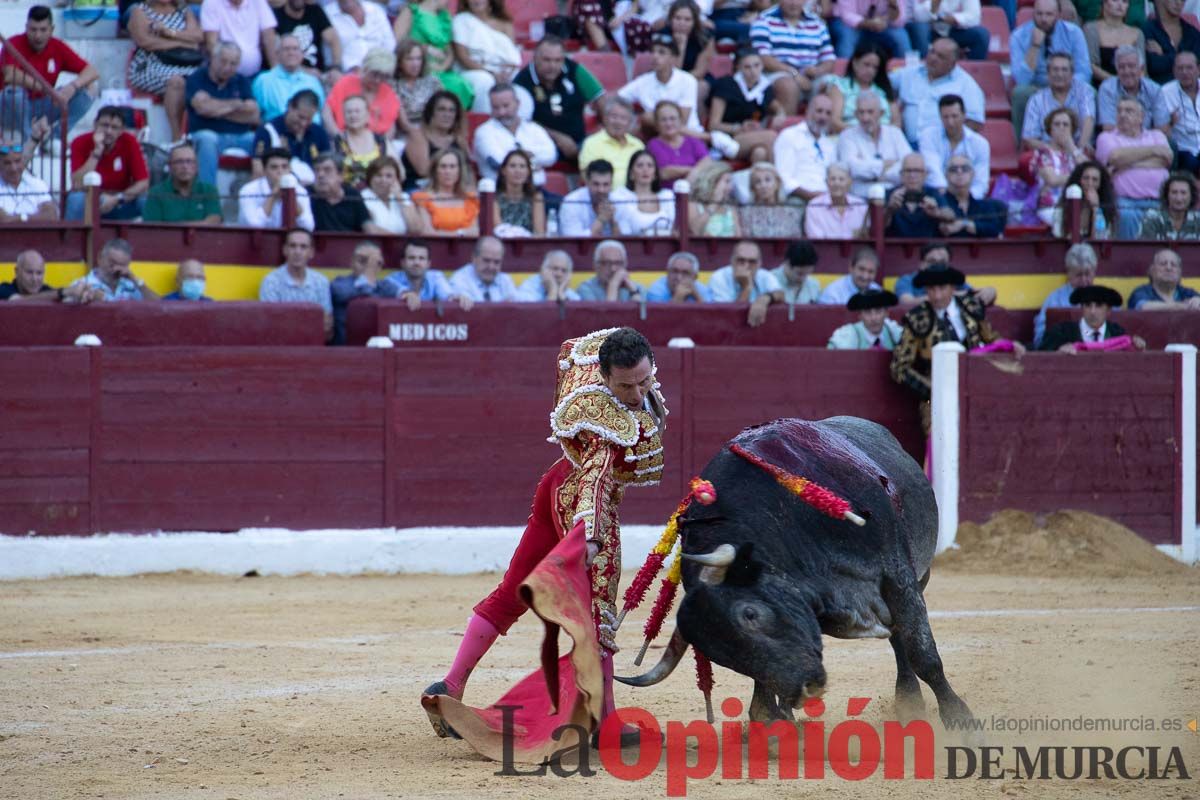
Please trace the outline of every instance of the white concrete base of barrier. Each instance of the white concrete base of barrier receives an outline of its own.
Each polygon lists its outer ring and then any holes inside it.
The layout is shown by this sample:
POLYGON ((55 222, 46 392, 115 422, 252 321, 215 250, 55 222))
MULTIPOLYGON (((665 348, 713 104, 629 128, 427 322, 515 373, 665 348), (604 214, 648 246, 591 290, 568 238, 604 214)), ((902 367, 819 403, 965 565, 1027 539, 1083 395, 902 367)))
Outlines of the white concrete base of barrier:
MULTIPOLYGON (((504 570, 524 528, 508 527, 292 531, 279 529, 249 529, 234 533, 193 532, 50 537, 0 536, 0 580, 32 579, 86 575, 123 576, 184 570, 238 576, 255 569, 261 575, 329 574, 334 575, 424 573, 462 574, 504 570)), ((663 532, 659 526, 633 525, 622 527, 623 563, 628 568, 638 568, 663 532)))

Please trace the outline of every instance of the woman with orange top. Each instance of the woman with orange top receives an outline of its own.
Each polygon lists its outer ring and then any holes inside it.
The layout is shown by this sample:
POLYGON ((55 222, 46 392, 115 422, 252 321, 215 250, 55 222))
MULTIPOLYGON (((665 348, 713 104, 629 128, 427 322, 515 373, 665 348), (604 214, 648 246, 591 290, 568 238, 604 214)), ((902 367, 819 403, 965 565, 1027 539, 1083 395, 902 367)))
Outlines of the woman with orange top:
POLYGON ((435 154, 432 161, 430 185, 427 191, 416 192, 412 197, 419 211, 426 230, 436 234, 468 236, 477 236, 479 232, 478 222, 480 206, 478 196, 468 188, 475 182, 467 160, 461 149, 451 148, 435 154))
POLYGON ((399 98, 389 83, 396 69, 396 55, 391 51, 377 48, 369 51, 364 59, 360 74, 348 73, 338 80, 327 97, 321 120, 330 134, 340 133, 344 128, 343 103, 348 98, 359 94, 366 99, 370 114, 368 127, 375 133, 389 138, 393 136, 397 121, 402 109, 399 98))

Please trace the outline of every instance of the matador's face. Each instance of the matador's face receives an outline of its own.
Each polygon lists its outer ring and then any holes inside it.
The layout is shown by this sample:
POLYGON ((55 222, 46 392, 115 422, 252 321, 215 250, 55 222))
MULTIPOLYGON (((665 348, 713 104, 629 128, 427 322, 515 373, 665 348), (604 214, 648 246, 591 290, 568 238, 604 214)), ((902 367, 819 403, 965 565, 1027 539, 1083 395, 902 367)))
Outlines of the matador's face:
POLYGON ((645 398, 654 385, 653 368, 649 358, 644 357, 635 367, 613 366, 608 375, 601 374, 601 380, 610 391, 623 403, 630 408, 637 409, 642 407, 645 398))

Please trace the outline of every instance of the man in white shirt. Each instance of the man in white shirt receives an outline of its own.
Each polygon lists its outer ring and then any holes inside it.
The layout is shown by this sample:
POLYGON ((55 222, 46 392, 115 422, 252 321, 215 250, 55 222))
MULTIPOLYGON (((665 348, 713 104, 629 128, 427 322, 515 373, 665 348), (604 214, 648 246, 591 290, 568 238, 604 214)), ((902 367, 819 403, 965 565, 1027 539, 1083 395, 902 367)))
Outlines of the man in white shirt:
MULTIPOLYGON (((291 153, 281 147, 266 150, 262 156, 263 176, 246 183, 239 192, 239 224, 259 228, 275 227, 283 227, 283 196, 280 182, 284 175, 290 174, 291 153)), ((296 213, 295 226, 310 231, 315 227, 309 196, 306 190, 296 180, 296 213)))
POLYGON ((1176 54, 1174 69, 1175 80, 1169 82, 1164 85, 1156 103, 1154 111, 1154 125, 1165 133, 1176 151, 1175 168, 1195 174, 1200 165, 1200 106, 1198 102, 1200 91, 1200 70, 1197 63, 1197 55, 1188 51, 1181 51, 1176 54))
POLYGON ((923 64, 900 70, 892 75, 892 82, 902 107, 904 133, 912 144, 919 143, 922 130, 939 125, 939 111, 938 102, 944 95, 955 94, 963 100, 968 126, 977 131, 982 129, 985 118, 985 105, 983 92, 976 81, 958 65, 959 47, 952 39, 944 37, 936 40, 930 47, 923 64))
POLYGON ((832 100, 823 93, 812 98, 807 106, 805 120, 782 131, 777 138, 773 147, 774 162, 781 176, 785 193, 797 196, 807 201, 827 191, 826 169, 837 161, 837 141, 827 133, 832 117, 832 100))
POLYGON ((519 300, 517 289, 511 277, 502 272, 504 249, 503 243, 494 236, 482 236, 475 243, 473 261, 455 271, 450 280, 450 285, 455 294, 460 297, 468 297, 476 303, 485 302, 513 302, 519 300))
POLYGON ((33 221, 47 221, 57 219, 57 209, 50 195, 47 184, 25 171, 25 159, 21 147, 9 141, 0 145, 0 223, 11 223, 33 221))
POLYGON ((515 149, 523 150, 531 156, 535 170, 534 182, 540 186, 544 181, 544 169, 554 164, 558 159, 558 152, 553 140, 545 130, 535 122, 522 120, 519 115, 519 102, 512 85, 507 83, 498 83, 489 90, 492 114, 491 118, 478 127, 474 135, 473 152, 482 178, 495 179, 500 166, 506 156, 515 149))
POLYGON ((382 6, 375 2, 356 0, 338 0, 334 3, 326 5, 324 9, 342 44, 342 71, 349 71, 359 68, 369 50, 380 48, 393 52, 396 47, 395 35, 382 6))
POLYGON ((696 111, 698 103, 698 82, 694 76, 674 66, 679 54, 677 43, 668 31, 654 36, 651 52, 653 69, 633 79, 617 92, 620 96, 641 106, 643 110, 641 121, 643 128, 654 129, 654 109, 660 101, 669 100, 679 105, 682 110, 685 126, 689 131, 698 132, 704 130, 696 111))
POLYGON ((879 265, 878 255, 870 245, 863 245, 852 254, 848 274, 837 279, 823 290, 818 300, 819 304, 844 306, 852 296, 863 291, 883 288, 875 281, 879 265))
POLYGON ((731 263, 714 271, 709 281, 713 302, 750 302, 750 308, 747 321, 750 327, 757 327, 765 321, 767 309, 772 303, 783 303, 784 291, 771 271, 762 268, 761 248, 754 241, 742 240, 735 245, 731 252, 731 263))
POLYGON ((990 178, 990 144, 985 137, 966 127, 965 108, 962 99, 956 95, 945 95, 939 100, 940 126, 927 128, 921 132, 919 151, 924 158, 927 170, 926 185, 943 191, 947 185, 944 168, 952 156, 963 156, 970 160, 974 169, 971 193, 977 200, 987 196, 990 178))
POLYGON ((894 126, 881 124, 883 109, 879 96, 872 92, 864 92, 859 95, 855 115, 859 124, 848 128, 840 134, 837 144, 838 160, 849 167, 852 180, 852 194, 866 198, 872 184, 883 184, 888 191, 900 183, 900 163, 912 150, 902 131, 894 126))
POLYGON ((619 235, 621 231, 615 217, 615 208, 609 197, 612 192, 613 166, 603 158, 590 162, 584 172, 585 184, 569 193, 563 198, 559 213, 560 237, 594 237, 619 235))

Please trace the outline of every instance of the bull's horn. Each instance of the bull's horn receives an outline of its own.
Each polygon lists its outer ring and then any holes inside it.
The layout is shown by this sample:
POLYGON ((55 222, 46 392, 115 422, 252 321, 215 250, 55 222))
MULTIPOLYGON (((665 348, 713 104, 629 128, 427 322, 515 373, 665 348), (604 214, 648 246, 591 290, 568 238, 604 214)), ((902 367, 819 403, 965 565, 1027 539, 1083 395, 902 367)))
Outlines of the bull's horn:
POLYGON ((680 631, 676 628, 658 664, 647 672, 639 676, 615 676, 616 680, 628 685, 638 687, 645 687, 655 685, 666 679, 679 663, 688 646, 680 631))
POLYGON ((722 544, 710 553, 704 554, 692 554, 684 553, 682 558, 707 566, 725 568, 732 564, 736 556, 736 549, 733 545, 727 544, 722 544))
POLYGON ((706 554, 684 554, 684 558, 704 565, 706 567, 700 572, 699 579, 702 583, 710 585, 718 585, 723 583, 727 569, 734 562, 736 555, 736 549, 731 544, 722 544, 710 553, 706 554))

